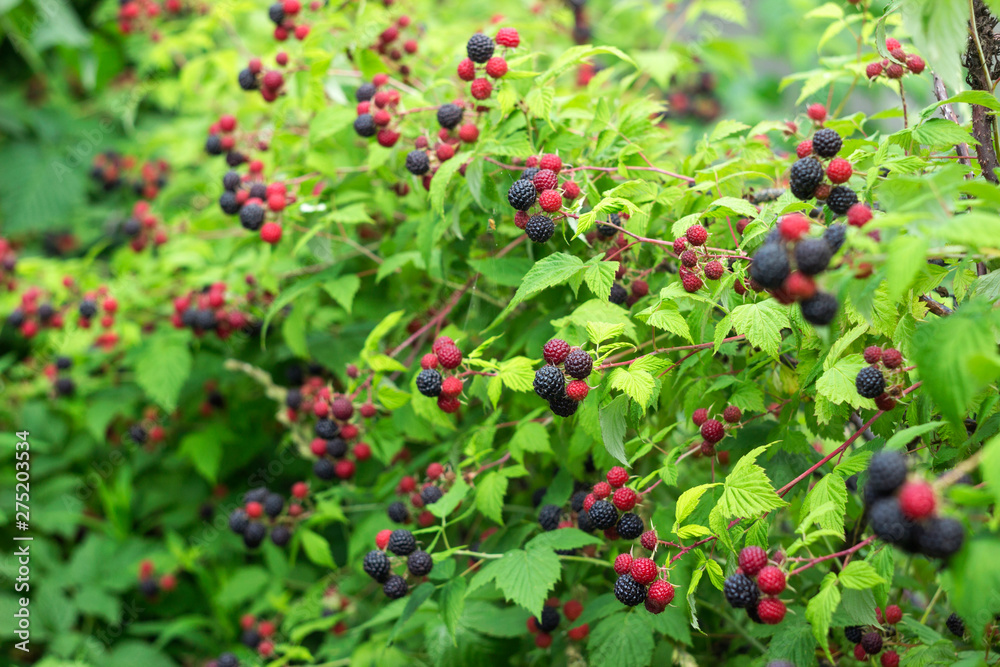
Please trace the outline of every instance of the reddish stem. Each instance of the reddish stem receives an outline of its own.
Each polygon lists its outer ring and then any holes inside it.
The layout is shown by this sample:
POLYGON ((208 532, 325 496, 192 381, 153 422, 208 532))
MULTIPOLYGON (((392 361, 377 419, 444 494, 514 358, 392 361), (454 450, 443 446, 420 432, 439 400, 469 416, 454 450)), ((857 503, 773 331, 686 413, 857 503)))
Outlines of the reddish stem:
MULTIPOLYGON (((605 364, 599 367, 598 370, 603 370, 619 366, 629 365, 640 359, 650 356, 676 351, 691 350, 702 350, 714 346, 715 342, 709 342, 700 344, 675 347, 656 350, 627 361, 605 364)), ((743 339, 745 335, 739 335, 727 338, 722 341, 724 343, 743 339)))
POLYGON ((793 576, 816 565, 821 562, 837 558, 843 556, 848 556, 858 551, 864 547, 872 543, 876 538, 874 535, 848 549, 835 553, 816 558, 811 559, 804 565, 788 573, 788 577, 793 576))

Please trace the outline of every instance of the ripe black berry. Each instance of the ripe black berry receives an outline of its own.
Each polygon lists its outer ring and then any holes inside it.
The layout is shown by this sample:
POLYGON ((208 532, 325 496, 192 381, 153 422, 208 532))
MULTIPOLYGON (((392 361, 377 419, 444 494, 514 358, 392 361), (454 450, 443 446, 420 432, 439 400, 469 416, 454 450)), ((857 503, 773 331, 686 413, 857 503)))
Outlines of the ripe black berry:
MULTIPOLYGON (((138 219, 131 217, 125 221, 122 226, 122 231, 127 237, 136 237, 142 230, 142 224, 138 219)), ((39 313, 41 317, 41 307, 39 313)))
POLYGON ((567 374, 576 379, 583 380, 589 377, 592 371, 593 365, 593 359, 590 354, 580 348, 573 348, 567 356, 564 362, 564 367, 567 374))
POLYGON ((374 96, 377 90, 373 83, 364 83, 355 91, 356 102, 363 102, 371 100, 374 96))
POLYGON ((806 157, 795 162, 792 166, 790 172, 790 188, 794 196, 801 200, 806 200, 812 198, 818 185, 822 182, 824 171, 822 163, 812 157, 806 157))
POLYGON ((256 90, 259 86, 258 80, 255 74, 248 68, 244 68, 239 72, 238 81, 240 88, 246 91, 256 90))
POLYGON ((259 632, 251 628, 248 628, 241 633, 240 642, 249 648, 256 649, 262 638, 259 632))
POLYGON ((443 495, 442 489, 434 485, 423 488, 420 494, 421 498, 425 504, 433 504, 440 500, 443 495))
POLYGON ((288 544, 292 535, 291 531, 286 525, 278 525, 273 528, 271 532, 271 541, 277 546, 282 547, 288 544))
POLYGON ((65 370, 69 369, 72 365, 72 361, 69 357, 63 356, 58 356, 56 359, 56 365, 57 369, 61 370, 65 370))
POLYGON ((467 56, 475 63, 485 63, 492 57, 495 47, 494 41, 489 37, 481 33, 476 33, 468 40, 467 47, 467 56))
POLYGON ((258 522, 250 522, 243 534, 244 543, 249 548, 255 548, 260 545, 267 533, 266 525, 258 522))
POLYGON ((832 225, 824 230, 823 237, 831 249, 831 253, 835 254, 844 244, 846 237, 846 225, 837 223, 832 225))
POLYGON ((426 152, 419 149, 415 149, 407 154, 405 163, 406 169, 415 175, 422 175, 428 172, 430 168, 429 158, 426 152))
POLYGON ((589 512, 585 511, 579 511, 577 518, 577 526, 580 530, 588 533, 593 532, 594 528, 590 521, 589 512))
POLYGON ((244 509, 242 508, 237 508, 230 513, 228 522, 230 530, 237 534, 243 535, 249 523, 249 518, 244 509))
POLYGON ((873 399, 881 395, 885 390, 885 379, 881 371, 877 367, 869 366, 861 369, 856 377, 856 388, 859 395, 865 398, 873 399))
POLYGON ((408 557, 407 563, 407 567, 410 573, 415 576, 425 576, 429 574, 433 568, 433 560, 430 554, 421 550, 417 550, 408 557))
POLYGON ((557 627, 560 621, 560 615, 558 610, 556 607, 544 606, 540 618, 536 618, 536 624, 542 632, 550 633, 557 627))
POLYGON ((842 138, 836 131, 829 129, 821 129, 814 133, 812 140, 812 144, 814 153, 823 158, 832 158, 839 152, 842 146, 842 138))
POLYGON ((633 540, 638 538, 645 530, 642 519, 634 513, 629 512, 622 515, 617 524, 617 530, 620 537, 626 540, 633 540))
POLYGON ((286 407, 296 410, 301 406, 302 399, 302 395, 300 390, 296 388, 292 388, 287 391, 285 399, 285 403, 286 407))
POLYGON ((620 305, 625 303, 628 297, 628 291, 618 283, 614 283, 610 289, 609 300, 612 303, 620 305))
POLYGON ((235 167, 247 161, 247 157, 243 154, 237 151, 229 151, 226 155, 226 161, 227 165, 231 167, 235 167))
POLYGON ((140 582, 139 590, 142 595, 147 598, 154 598, 159 592, 159 587, 156 580, 149 578, 151 579, 145 579, 140 582))
POLYGON ((543 243, 549 240, 554 233, 554 224, 551 218, 545 215, 537 214, 530 217, 525 227, 525 231, 529 239, 536 243, 543 243))
POLYGON ((383 586, 383 591, 386 596, 391 599, 398 599, 406 596, 408 589, 408 585, 403 577, 396 575, 392 575, 386 581, 383 586))
POLYGON ((573 493, 570 500, 571 509, 575 512, 581 512, 583 509, 584 502, 588 494, 588 490, 580 490, 573 493))
MULTIPOLYGON (((606 239, 614 236, 618 230, 614 227, 608 224, 597 223, 597 231, 599 236, 606 239)), ((616 213, 609 214, 609 222, 617 227, 621 226, 620 216, 616 213)))
POLYGON ((526 211, 536 202, 537 194, 534 184, 528 180, 516 180, 511 185, 508 191, 507 196, 508 202, 515 210, 526 211))
POLYGON ((838 307, 838 303, 836 297, 831 294, 824 292, 817 292, 814 296, 801 302, 801 309, 804 319, 814 325, 820 326, 829 324, 835 317, 838 307))
POLYGON ((376 135, 377 129, 373 116, 367 112, 358 116, 355 120, 353 126, 356 133, 362 137, 370 137, 376 135))
POLYGON ((246 229, 250 231, 255 231, 259 230, 263 223, 265 218, 265 209, 261 206, 257 204, 245 204, 239 211, 239 217, 241 225, 246 229))
POLYGON ((387 548, 393 553, 400 556, 406 556, 415 551, 417 547, 415 538, 409 530, 401 529, 396 529, 391 533, 387 548))
POLYGON ((416 386, 418 390, 422 395, 433 398, 439 396, 441 392, 442 380, 440 373, 433 369, 423 369, 418 375, 416 379, 416 386))
POLYGON ((239 667, 239 662, 236 656, 230 652, 222 653, 216 661, 217 667, 239 667))
POLYGON ((790 270, 787 254, 783 245, 776 243, 766 243, 754 254, 750 267, 750 274, 752 279, 765 288, 772 289, 779 288, 787 277, 790 270))
POLYGON ((263 503, 265 514, 270 517, 274 518, 281 514, 284 507, 284 499, 280 494, 274 493, 269 493, 265 498, 263 503))
POLYGON ((266 487, 257 487, 246 491, 243 497, 243 502, 246 503, 254 502, 263 503, 269 492, 266 487))
POLYGON ((339 427, 335 421, 328 419, 318 419, 314 428, 314 432, 317 437, 329 440, 335 438, 339 435, 339 427))
POLYGON ((867 654, 871 656, 876 655, 881 652, 883 643, 882 635, 877 631, 873 631, 864 634, 861 640, 860 644, 867 654))
POLYGON ((749 577, 743 574, 733 574, 726 579, 724 583, 724 594, 729 604, 735 608, 744 608, 756 605, 759 595, 759 590, 756 583, 749 577))
POLYGON ((854 644, 860 643, 863 633, 863 628, 860 626, 849 626, 844 628, 844 634, 848 641, 854 644))
POLYGON ((618 520, 618 513, 613 504, 605 500, 599 500, 594 503, 589 511, 589 519, 592 526, 599 530, 604 530, 612 527, 616 525, 618 520))
POLYGON ((238 189, 242 181, 240 174, 235 171, 228 171, 223 178, 223 185, 225 190, 234 192, 238 189))
POLYGON ((396 501, 387 506, 387 514, 390 520, 396 523, 404 523, 409 517, 409 513, 404 503, 396 501))
POLYGON ((854 190, 846 186, 835 186, 831 191, 826 201, 828 208, 835 213, 839 215, 844 215, 854 204, 858 203, 858 198, 854 190))
POLYGON ((464 109, 454 104, 448 103, 441 106, 438 110, 437 115, 437 119, 441 127, 451 130, 457 126, 461 121, 464 114, 464 109))
POLYGON ((535 177, 540 170, 538 167, 528 167, 522 171, 521 175, 518 179, 524 181, 529 181, 533 183, 535 177))
POLYGON ((277 25, 281 25, 285 18, 284 5, 282 2, 277 2, 269 6, 268 13, 270 20, 277 25))
POLYGON ((925 522, 920 532, 918 544, 920 552, 931 558, 948 558, 960 550, 964 541, 965 532, 960 522, 950 517, 932 517, 925 522))
POLYGON ((555 415, 564 418, 572 416, 578 409, 580 402, 572 399, 564 394, 549 401, 549 407, 555 415))
POLYGON ((832 252, 827 242, 821 237, 801 240, 795 247, 795 255, 796 265, 799 271, 807 275, 815 275, 825 270, 829 264, 832 252))
POLYGON ((614 591, 616 597, 621 603, 632 607, 637 606, 645 601, 647 595, 647 591, 646 587, 636 582, 630 574, 627 573, 620 576, 615 584, 614 591))
POLYGON ((956 613, 952 613, 946 621, 946 626, 952 634, 958 637, 963 637, 965 629, 964 622, 956 613))
POLYGON ((382 550, 372 550, 367 553, 363 561, 363 569, 371 578, 380 583, 384 583, 391 573, 391 565, 388 557, 382 550))
POLYGON ((221 155, 223 151, 221 138, 217 135, 213 134, 206 139, 205 148, 206 152, 211 155, 221 155))
POLYGON ((134 424, 129 427, 129 436, 134 443, 143 444, 146 442, 148 435, 146 430, 139 424, 134 424))
POLYGON ((538 520, 539 524, 544 530, 548 531, 557 530, 561 515, 561 508, 557 505, 553 504, 549 504, 542 507, 539 513, 538 520))
MULTIPOLYGON (((79 314, 81 318, 89 319, 95 316, 97 312, 97 305, 93 300, 87 299, 81 302, 78 309, 79 314)), ((10 315, 12 317, 16 314, 21 315, 23 321, 23 315, 20 311, 16 311, 10 315)))
POLYGON ((551 365, 546 365, 536 371, 533 383, 534 389, 537 395, 543 399, 550 400, 560 397, 565 392, 565 379, 562 372, 556 367, 551 365))
POLYGON ((313 467, 313 473, 320 479, 328 481, 333 479, 335 475, 334 465, 327 459, 323 458, 316 461, 313 467))
POLYGON ((326 441, 326 454, 337 459, 343 458, 347 452, 347 444, 341 437, 334 437, 326 441))
POLYGON ((60 396, 72 396, 75 392, 75 382, 69 378, 58 378, 55 383, 55 387, 56 393, 60 396))
POLYGON ((907 469, 907 464, 905 455, 898 451, 883 450, 873 456, 869 463, 868 470, 868 480, 865 493, 875 499, 893 494, 906 481, 907 469))
POLYGON ((906 548, 913 546, 914 538, 915 524, 902 513, 898 500, 893 497, 888 497, 876 501, 869 509, 869 525, 876 536, 885 541, 906 548))

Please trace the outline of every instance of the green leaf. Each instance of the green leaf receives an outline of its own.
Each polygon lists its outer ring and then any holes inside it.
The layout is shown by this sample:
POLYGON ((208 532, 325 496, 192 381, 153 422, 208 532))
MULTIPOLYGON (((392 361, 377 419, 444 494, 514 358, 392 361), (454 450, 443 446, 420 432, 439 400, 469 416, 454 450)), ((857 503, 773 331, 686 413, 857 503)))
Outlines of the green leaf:
POLYGON ((627 467, 630 467, 624 449, 624 437, 626 430, 626 421, 625 417, 627 406, 627 400, 625 396, 619 395, 607 405, 600 408, 599 417, 602 436, 605 448, 610 455, 627 467))
POLYGON ((336 565, 333 559, 330 545, 326 538, 308 529, 301 529, 296 532, 299 537, 300 542, 307 557, 315 564, 332 569, 336 569, 336 565))
POLYGON ((364 350, 370 352, 374 352, 383 338, 397 325, 405 313, 405 310, 399 310, 389 314, 377 325, 373 329, 367 337, 364 346, 364 350))
POLYGON ((611 54, 632 65, 638 67, 630 57, 617 48, 609 46, 598 46, 580 45, 564 50, 552 65, 533 85, 538 86, 557 76, 574 65, 590 57, 601 54, 611 54))
POLYGON ((540 453, 551 453, 548 430, 539 422, 528 421, 519 425, 508 446, 511 455, 517 462, 523 462, 524 456, 527 452, 540 453))
POLYGON ((513 298, 504 310, 491 325, 491 328, 504 320, 513 307, 541 291, 545 289, 568 281, 579 274, 584 265, 582 260, 575 256, 564 253, 555 253, 536 262, 524 277, 513 298))
POLYGON ((515 549, 504 554, 502 558, 490 562, 482 571, 483 580, 493 580, 508 602, 513 602, 526 609, 536 617, 540 615, 549 592, 560 578, 560 564, 558 556, 551 549, 515 549))
POLYGON ((809 601, 806 611, 806 619, 811 624, 813 635, 828 657, 832 660, 829 648, 828 634, 832 617, 841 600, 841 594, 837 586, 837 575, 833 573, 828 573, 822 582, 820 591, 809 601))
POLYGON ((886 442, 885 449, 900 449, 904 447, 913 440, 929 432, 936 430, 945 424, 945 422, 939 421, 933 421, 907 428, 897 432, 886 442))
POLYGON ((847 489, 843 478, 836 474, 827 474, 817 483, 804 499, 800 511, 800 523, 819 508, 823 507, 827 509, 809 518, 821 528, 832 530, 842 530, 844 525, 844 517, 846 512, 847 496, 847 489))
POLYGON ((686 319, 681 313, 677 304, 669 301, 661 301, 656 310, 651 313, 646 321, 649 326, 661 329, 674 334, 686 340, 690 343, 693 342, 690 332, 689 326, 686 319))
POLYGON ((500 363, 498 370, 498 379, 504 386, 513 391, 526 392, 533 391, 534 368, 532 360, 522 356, 518 356, 500 363))
POLYGON ((502 517, 503 501, 508 485, 508 478, 495 471, 491 471, 476 481, 475 500, 476 508, 485 516, 503 525, 502 517))
POLYGON ((929 118, 935 110, 942 106, 950 104, 967 104, 984 106, 994 111, 1000 111, 1000 104, 995 95, 987 91, 971 90, 967 90, 947 99, 936 102, 923 109, 920 113, 922 118, 929 118))
POLYGON ((431 182, 430 193, 431 207, 433 211, 440 215, 444 215, 444 204, 448 187, 451 181, 462 165, 468 160, 470 156, 462 154, 446 161, 437 169, 431 182))
POLYGON ((923 145, 933 148, 947 147, 963 143, 974 144, 978 143, 972 135, 959 124, 943 118, 932 118, 913 128, 912 133, 913 139, 923 145))
POLYGON ((433 595, 435 588, 434 584, 427 582, 418 586, 414 589, 410 591, 407 601, 402 613, 397 620, 388 638, 390 645, 395 639, 405 624, 413 615, 417 610, 421 606, 433 595))
POLYGON ((325 282, 321 284, 322 289, 335 301, 343 307, 348 313, 352 313, 353 301, 360 287, 361 281, 355 274, 342 276, 331 282, 325 282))
POLYGON ((611 388, 620 390, 635 401, 643 408, 647 407, 652 396, 655 386, 655 380, 650 372, 637 368, 633 366, 620 366, 613 369, 607 380, 608 384, 611 388))
POLYGON ((860 354, 850 354, 841 359, 823 374, 816 382, 817 393, 836 404, 847 403, 853 407, 874 407, 873 400, 863 398, 858 394, 855 382, 858 372, 867 365, 860 354))
POLYGON ((615 261, 602 261, 604 256, 598 256, 589 261, 584 276, 584 280, 589 288, 599 299, 606 300, 610 297, 610 292, 619 263, 615 261))
POLYGON ((187 344, 183 338, 173 335, 151 336, 136 354, 135 371, 136 381, 146 394, 166 412, 173 412, 176 408, 181 391, 190 373, 193 360, 187 344))
POLYGON ((650 663, 655 645, 653 633, 648 621, 648 614, 627 611, 614 614, 603 620, 591 630, 588 641, 589 659, 592 665, 613 665, 617 667, 644 667, 650 663))
POLYGON ((857 560, 853 560, 840 572, 839 579, 840 584, 846 588, 858 590, 870 589, 880 584, 885 583, 885 579, 879 575, 873 566, 865 561, 857 560))
POLYGON ((556 530, 544 532, 531 539, 525 546, 526 550, 539 549, 568 550, 582 547, 592 544, 600 544, 601 540, 595 536, 574 528, 562 528, 556 530))
POLYGON ((613 324, 602 322, 588 322, 586 328, 589 341, 596 345, 606 340, 622 335, 626 328, 623 324, 613 324))
POLYGON ((215 483, 222 458, 224 443, 230 439, 230 432, 220 424, 214 424, 208 428, 185 435, 180 442, 179 453, 190 460, 200 475, 210 482, 215 483))
POLYGON ((453 512, 465 497, 470 489, 468 485, 461 477, 457 477, 451 488, 447 491, 441 499, 434 503, 427 506, 428 511, 435 516, 439 518, 444 518, 453 512))
POLYGON ((442 591, 440 605, 444 622, 454 642, 459 621, 462 617, 465 607, 465 596, 467 588, 467 580, 462 577, 455 577, 449 580, 442 591))
POLYGON ((383 382, 379 387, 377 393, 378 402, 388 410, 395 410, 403 406, 411 400, 411 394, 383 382))
POLYGON ((680 526, 684 521, 696 508, 703 494, 710 489, 719 485, 718 484, 705 484, 694 487, 685 491, 677 500, 675 511, 676 516, 675 521, 675 527, 680 526))
POLYGON ((398 361, 384 354, 374 354, 367 357, 367 362, 373 371, 382 373, 391 372, 406 372, 408 369, 398 361))
POLYGON ((175 667, 176 663, 166 655, 144 642, 133 640, 125 640, 114 645, 110 652, 102 656, 101 663, 104 667, 134 667, 139 664, 148 667, 175 667))
POLYGON ((983 448, 982 457, 980 463, 980 468, 986 488, 997 500, 999 506, 1000 504, 1000 435, 991 439, 983 448))
POLYGON ((769 446, 765 445, 752 450, 740 458, 724 482, 723 494, 718 503, 718 507, 725 517, 740 517, 749 518, 765 512, 785 506, 787 503, 778 496, 764 470, 754 462, 769 446))
POLYGON ((992 622, 994 615, 1000 613, 1000 597, 996 593, 1000 588, 1000 558, 996 558, 1000 550, 1000 539, 985 536, 971 539, 959 553, 953 557, 948 567, 951 577, 951 587, 948 598, 954 610, 967 624, 967 631, 970 637, 981 637, 987 623, 992 622))
POLYGON ((739 334, 743 334, 752 345, 760 348, 772 357, 777 357, 781 341, 781 329, 789 326, 788 308, 772 298, 755 303, 740 305, 733 309, 729 317, 733 329, 739 334))

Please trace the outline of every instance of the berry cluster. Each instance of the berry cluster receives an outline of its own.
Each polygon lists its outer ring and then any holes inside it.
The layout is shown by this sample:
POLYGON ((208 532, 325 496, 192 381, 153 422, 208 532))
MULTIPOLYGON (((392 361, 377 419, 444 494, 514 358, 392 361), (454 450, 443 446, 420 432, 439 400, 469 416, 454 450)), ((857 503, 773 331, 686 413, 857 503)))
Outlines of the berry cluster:
MULTIPOLYGON (((20 305, 7 316, 7 325, 18 328, 22 336, 31 339, 43 330, 58 330, 64 327, 67 314, 71 308, 67 305, 55 306, 50 299, 42 300, 49 295, 33 285, 22 294, 20 305)), ((81 328, 89 329, 93 319, 102 311, 99 322, 104 331, 95 338, 94 345, 108 352, 117 344, 119 337, 117 333, 110 330, 115 324, 115 314, 118 308, 118 301, 109 295, 107 287, 101 286, 97 291, 84 293, 78 307, 79 317, 76 324, 81 328)), ((77 287, 70 277, 63 280, 64 285, 75 291, 77 287)))
POLYGON ((868 346, 863 353, 865 361, 871 365, 861 369, 856 377, 856 388, 860 396, 875 400, 876 405, 880 410, 887 411, 892 410, 896 405, 897 399, 902 396, 903 388, 903 358, 901 352, 894 348, 887 348, 883 349, 877 346, 868 346))
MULTIPOLYGON (((171 316, 171 324, 176 328, 190 328, 197 337, 213 331, 220 340, 225 340, 235 332, 247 330, 254 325, 250 314, 240 309, 240 302, 227 293, 228 289, 226 282, 216 282, 207 286, 200 291, 193 291, 177 297, 173 300, 173 312, 171 316)), ((244 307, 248 304, 243 302, 244 307)))
POLYGON ((148 201, 139 201, 133 206, 132 215, 121 224, 121 232, 130 239, 129 244, 133 251, 139 252, 146 248, 151 242, 154 246, 161 246, 168 240, 167 231, 157 216, 150 213, 150 207, 148 201))
MULTIPOLYGON (((590 493, 583 496, 578 521, 580 529, 585 531, 602 530, 607 540, 625 539, 630 541, 641 537, 646 533, 643 521, 639 515, 632 511, 642 500, 642 495, 631 488, 625 486, 629 478, 627 471, 620 466, 615 466, 606 473, 606 481, 595 483, 590 493)), ((572 503, 578 502, 578 497, 574 495, 572 503)))
MULTIPOLYGON (((302 417, 315 416, 314 437, 309 444, 309 450, 317 458, 313 466, 313 473, 322 480, 329 481, 338 478, 342 480, 350 479, 356 471, 356 463, 368 460, 372 456, 371 446, 364 442, 349 443, 358 439, 362 433, 359 426, 351 421, 355 414, 355 408, 350 397, 333 394, 322 377, 312 377, 300 388, 293 388, 286 393, 287 420, 294 423, 302 417)), ((375 414, 373 405, 365 403, 360 411, 363 416, 375 414)))
POLYGON ((135 194, 147 200, 153 200, 167 183, 171 166, 164 160, 148 161, 142 163, 136 173, 130 173, 136 169, 137 159, 131 156, 124 156, 114 151, 106 151, 94 156, 89 175, 106 191, 113 191, 124 185, 130 185, 135 194))
POLYGON ((412 514, 411 509, 420 510, 416 520, 419 527, 427 527, 436 521, 435 516, 424 508, 429 505, 436 503, 441 499, 456 478, 456 474, 440 463, 434 462, 428 465, 422 484, 417 482, 417 478, 409 475, 403 477, 396 488, 396 493, 405 499, 390 503, 387 508, 388 518, 395 523, 401 524, 410 523, 412 514))
POLYGON ((281 240, 283 229, 279 221, 265 221, 269 214, 279 216, 289 203, 295 201, 295 196, 289 193, 286 185, 281 182, 265 183, 263 177, 263 163, 257 160, 249 162, 250 173, 242 177, 235 171, 228 171, 223 178, 223 192, 219 199, 220 208, 228 215, 238 215, 241 226, 250 232, 258 232, 262 241, 273 245, 281 240))
POLYGON ((146 599, 154 599, 158 597, 161 592, 168 593, 174 590, 177 585, 177 579, 175 574, 170 573, 166 573, 157 578, 155 575, 155 567, 151 560, 145 559, 140 563, 139 572, 139 591, 146 599))
POLYGON ((680 259, 681 265, 679 272, 684 289, 689 292, 697 292, 704 284, 702 276, 710 280, 717 280, 723 277, 727 268, 717 259, 710 255, 705 247, 709 236, 708 231, 701 224, 695 224, 687 229, 684 236, 674 240, 673 249, 680 259))
POLYGON ((892 59, 885 58, 868 64, 866 68, 866 75, 869 80, 875 80, 884 74, 886 78, 893 80, 900 80, 907 72, 918 75, 924 71, 926 64, 922 58, 914 54, 908 54, 903 50, 899 41, 893 38, 887 38, 885 44, 886 48, 892 59))
MULTIPOLYGON (((852 207, 859 204, 855 191, 846 185, 853 174, 853 166, 848 160, 836 157, 844 144, 840 135, 832 129, 824 128, 816 131, 811 140, 805 140, 797 145, 796 154, 799 159, 792 165, 790 172, 790 190, 796 198, 805 201, 815 198, 826 203, 827 207, 836 215, 848 215, 850 220, 852 207)), ((862 205, 853 215, 854 220, 860 219, 867 208, 862 205)), ((868 220, 872 216, 868 210, 868 220)), ((862 226, 863 222, 855 226, 862 226)))
POLYGON ((643 604, 650 613, 657 614, 662 613, 675 597, 675 588, 668 580, 662 577, 661 568, 657 566, 652 557, 634 558, 631 553, 621 553, 616 558, 613 566, 615 571, 619 576, 614 586, 614 593, 619 602, 629 607, 634 607, 643 604))
POLYGON ((261 657, 268 658, 274 656, 274 643, 273 639, 277 629, 276 622, 269 620, 259 620, 251 614, 246 614, 241 617, 240 622, 241 629, 240 642, 249 648, 256 651, 261 657))
POLYGON ((267 535, 269 526, 272 542, 282 548, 290 541, 295 524, 305 517, 306 511, 301 501, 309 495, 309 486, 303 482, 299 482, 292 486, 292 501, 286 505, 285 499, 281 494, 270 491, 265 487, 259 487, 246 492, 243 499, 244 506, 231 511, 229 518, 229 527, 235 533, 242 536, 246 546, 252 549, 257 548, 267 535))
POLYGON ((723 465, 729 461, 729 455, 727 451, 719 450, 717 446, 724 438, 727 431, 739 427, 742 419, 742 411, 734 405, 726 406, 721 416, 722 422, 715 418, 711 418, 707 408, 697 408, 692 415, 692 421, 698 428, 703 441, 693 447, 694 454, 709 457, 716 456, 723 465))
POLYGON ((14 273, 17 263, 17 254, 12 245, 7 239, 0 237, 0 288, 5 288, 9 291, 14 291, 16 284, 14 273))
MULTIPOLYGON (((849 626, 844 628, 844 634, 848 641, 855 644, 853 651, 855 658, 860 661, 864 661, 869 657, 882 653, 880 660, 882 667, 897 667, 900 661, 900 656, 893 650, 882 652, 885 642, 881 627, 849 626)), ((879 622, 894 626, 902 620, 902 609, 897 605, 888 605, 885 609, 884 615, 880 608, 876 607, 876 615, 879 622)), ((887 634, 895 634, 895 628, 889 628, 887 634)))
POLYGON ((393 573, 393 567, 402 564, 404 556, 408 574, 417 579, 427 576, 433 568, 433 560, 431 554, 419 549, 415 537, 409 530, 401 529, 392 530, 384 529, 376 535, 376 550, 369 551, 364 557, 363 566, 364 572, 377 582, 382 584, 384 594, 391 599, 398 599, 406 596, 409 591, 409 585, 403 576, 393 573), (394 556, 387 555, 387 551, 394 556))
POLYGON ((504 49, 504 53, 518 46, 520 39, 515 28, 501 28, 497 33, 495 40, 482 33, 476 33, 468 41, 466 47, 467 57, 460 62, 457 68, 459 78, 470 83, 470 95, 477 100, 484 100, 490 97, 493 91, 491 79, 496 80, 502 79, 508 70, 508 64, 504 56, 493 56, 498 43, 504 49))
MULTIPOLYGON (((248 62, 247 67, 238 72, 238 83, 241 89, 248 92, 260 89, 261 97, 267 102, 274 102, 283 93, 285 80, 284 75, 280 70, 274 69, 265 70, 263 63, 260 58, 251 58, 248 62)), ((280 52, 275 56, 275 61, 278 66, 283 68, 287 66, 289 58, 286 52, 280 52)), ((227 160, 231 166, 235 166, 228 156, 227 160)))
POLYGON ((559 175, 563 168, 562 159, 557 155, 549 153, 528 158, 520 178, 512 183, 507 194, 508 203, 516 210, 514 221, 517 227, 524 230, 529 239, 537 243, 544 243, 551 238, 555 230, 555 219, 550 214, 558 213, 563 207, 564 200, 571 201, 580 195, 580 187, 575 181, 567 180, 559 186, 559 175), (536 204, 540 212, 531 214, 536 204))
MULTIPOLYGON (((412 19, 406 15, 402 15, 382 31, 371 48, 391 62, 403 60, 404 54, 411 55, 416 54, 419 48, 418 41, 412 38, 406 38, 402 33, 412 25, 412 19), (394 46, 401 43, 401 48, 394 46)), ((411 69, 405 64, 399 66, 400 74, 405 77, 409 75, 411 69)))
POLYGON ((432 352, 424 355, 421 360, 421 369, 416 378, 416 387, 423 396, 437 399, 437 405, 443 411, 450 414, 456 412, 461 406, 459 397, 463 389, 463 382, 460 374, 455 371, 462 363, 463 355, 452 339, 446 336, 440 336, 432 343, 432 352), (445 371, 445 376, 438 370, 438 366, 445 371))
MULTIPOLYGON (((583 612, 583 604, 577 600, 568 600, 565 604, 561 604, 558 598, 551 598, 546 601, 540 617, 530 617, 527 621, 527 627, 530 633, 535 635, 535 642, 536 646, 543 649, 551 646, 553 639, 552 634, 558 627, 561 621, 559 609, 562 605, 562 613, 570 623, 575 622, 583 612)), ((581 641, 589 635, 589 625, 585 623, 567 630, 567 635, 570 640, 581 641)))
POLYGON ((766 289, 782 303, 800 302, 802 313, 805 320, 815 325, 828 325, 833 319, 839 307, 835 295, 819 291, 814 278, 827 269, 833 256, 843 243, 844 231, 843 225, 832 225, 824 230, 821 237, 804 238, 810 228, 810 220, 801 214, 793 213, 783 217, 777 228, 771 232, 766 241, 753 257, 750 267, 750 287, 758 291, 766 289))
POLYGON ((122 34, 131 34, 135 32, 149 32, 153 42, 159 41, 160 35, 153 27, 156 19, 162 16, 164 12, 168 15, 175 16, 188 10, 183 0, 163 0, 162 5, 152 0, 125 0, 120 2, 117 16, 118 28, 122 34))
POLYGON ((671 77, 671 88, 666 92, 667 108, 662 115, 663 120, 694 121, 700 123, 712 123, 723 110, 716 91, 718 81, 712 72, 704 70, 692 73, 679 79, 677 74, 671 77))
POLYGON ((353 125, 355 131, 360 137, 367 138, 375 136, 380 145, 387 148, 394 146, 402 134, 394 127, 395 111, 401 99, 398 91, 387 87, 389 79, 385 73, 375 75, 370 83, 363 83, 355 92, 357 117, 353 125))
POLYGON ((757 546, 748 546, 741 550, 738 557, 739 566, 736 572, 725 580, 723 590, 726 600, 732 607, 745 609, 748 616, 753 622, 773 625, 781 622, 786 614, 786 606, 778 597, 786 588, 786 574, 775 564, 770 564, 765 550, 757 546))
POLYGON ((53 384, 53 391, 56 396, 70 396, 74 394, 76 386, 74 381, 67 375, 72 366, 72 359, 65 356, 58 356, 53 363, 47 364, 44 369, 44 374, 53 384))
POLYGON ((158 444, 164 441, 166 437, 166 429, 161 423, 161 419, 158 408, 151 406, 146 408, 142 419, 129 425, 127 432, 130 440, 137 445, 153 445, 158 444))
MULTIPOLYGON (((275 39, 280 42, 286 41, 291 34, 298 40, 304 40, 310 31, 310 26, 302 20, 302 14, 305 10, 299 0, 283 0, 271 4, 268 9, 268 17, 276 25, 273 34, 275 39)), ((319 0, 312 0, 307 7, 309 11, 318 12, 325 4, 319 0)))
POLYGON ((563 339, 552 339, 543 346, 543 354, 546 364, 536 371, 533 383, 534 391, 543 399, 548 401, 550 408, 558 417, 569 417, 575 413, 580 403, 588 395, 590 388, 586 381, 593 369, 593 359, 590 354, 579 347, 570 347, 563 339))
POLYGON ((869 524, 875 536, 908 552, 922 554, 930 558, 948 558, 960 550, 964 542, 965 532, 961 523, 953 518, 936 516, 937 503, 935 491, 925 480, 907 480, 907 464, 905 455, 897 451, 881 451, 870 460, 868 471, 868 481, 864 489, 864 498, 869 524))

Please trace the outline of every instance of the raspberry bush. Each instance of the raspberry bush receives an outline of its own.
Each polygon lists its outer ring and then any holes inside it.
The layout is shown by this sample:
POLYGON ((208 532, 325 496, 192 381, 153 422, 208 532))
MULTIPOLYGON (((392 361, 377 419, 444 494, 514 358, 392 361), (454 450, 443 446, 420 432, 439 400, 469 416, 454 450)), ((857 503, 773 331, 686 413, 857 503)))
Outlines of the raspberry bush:
POLYGON ((22 589, 17 558, 0 557, 3 657, 14 664, 99 666, 684 664, 779 665, 990 665, 998 663, 1000 446, 1000 223, 996 3, 904 0, 631 3, 591 0, 562 3, 340 2, 193 3, 188 0, 127 0, 117 3, 0 3, 7 41, 0 161, 0 376, 5 537, 32 536, 31 587, 22 589), (29 598, 30 636, 9 621, 29 598))

